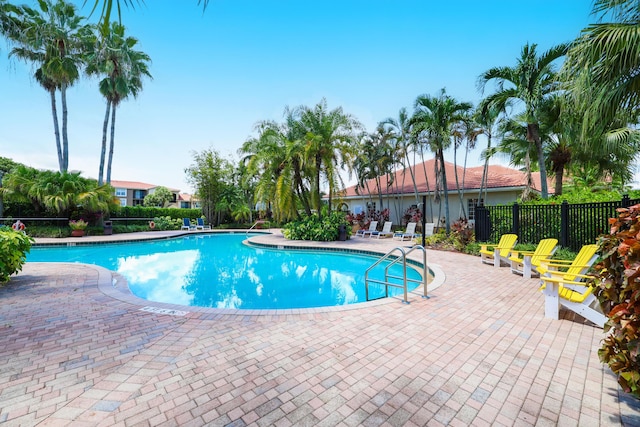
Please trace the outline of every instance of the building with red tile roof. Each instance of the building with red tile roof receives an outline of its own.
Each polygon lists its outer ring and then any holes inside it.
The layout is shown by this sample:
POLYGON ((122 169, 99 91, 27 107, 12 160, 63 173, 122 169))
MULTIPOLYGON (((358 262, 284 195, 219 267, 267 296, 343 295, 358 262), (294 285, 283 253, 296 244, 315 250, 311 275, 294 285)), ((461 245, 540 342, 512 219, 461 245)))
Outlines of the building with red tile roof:
MULTIPOLYGON (((159 185, 133 181, 128 181, 112 180, 111 185, 115 190, 115 195, 120 201, 121 206, 134 206, 143 205, 144 197, 149 194, 152 194, 159 185)), ((199 202, 193 199, 192 195, 181 193, 179 189, 167 188, 173 194, 173 198, 168 207, 181 208, 186 208, 199 207, 199 202)))
MULTIPOLYGON (((435 199, 435 187, 436 183, 435 160, 431 159, 411 167, 394 172, 391 177, 385 176, 380 177, 380 191, 378 191, 375 179, 370 179, 361 187, 353 186, 346 188, 342 196, 343 208, 355 213, 365 212, 369 207, 380 211, 380 199, 382 199, 382 208, 390 209, 390 220, 399 225, 402 223, 402 216, 408 208, 421 205, 423 196, 427 196, 426 222, 443 223, 444 213, 444 195, 438 204, 435 199), (415 177, 415 188, 412 178, 412 172, 415 177)), ((488 205, 513 203, 521 195, 526 185, 526 172, 499 165, 489 165, 486 177, 486 189, 480 194, 484 166, 464 168, 460 166, 455 167, 451 162, 445 162, 445 167, 449 197, 450 218, 452 222, 464 216, 473 221, 473 209, 479 200, 488 205), (461 191, 462 202, 458 194, 458 187, 461 191)), ((532 174, 534 192, 540 192, 540 174, 536 172, 532 174)))

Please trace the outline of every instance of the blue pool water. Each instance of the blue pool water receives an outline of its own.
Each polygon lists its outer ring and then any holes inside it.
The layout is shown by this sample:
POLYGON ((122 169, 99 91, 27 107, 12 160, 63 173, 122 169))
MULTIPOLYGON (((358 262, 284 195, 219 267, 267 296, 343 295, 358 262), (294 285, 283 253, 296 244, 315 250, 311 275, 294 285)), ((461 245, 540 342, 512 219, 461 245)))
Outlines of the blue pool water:
MULTIPOLYGON (((246 309, 275 309, 321 307, 351 304, 365 301, 364 271, 376 261, 375 257, 336 252, 316 251, 292 251, 264 249, 244 246, 245 234, 208 234, 173 239, 132 243, 64 247, 32 248, 26 262, 78 262, 98 265, 119 273, 127 279, 130 290, 134 295, 151 301, 203 307, 246 309)), ((380 285, 369 285, 370 299, 384 296, 384 287, 380 285)), ((384 264, 380 264, 369 277, 383 279, 384 264)), ((419 280, 421 275, 409 267, 408 277, 419 280)), ((390 268, 392 275, 401 276, 401 265, 390 268)), ((402 293, 401 289, 389 287, 390 296, 402 293)))

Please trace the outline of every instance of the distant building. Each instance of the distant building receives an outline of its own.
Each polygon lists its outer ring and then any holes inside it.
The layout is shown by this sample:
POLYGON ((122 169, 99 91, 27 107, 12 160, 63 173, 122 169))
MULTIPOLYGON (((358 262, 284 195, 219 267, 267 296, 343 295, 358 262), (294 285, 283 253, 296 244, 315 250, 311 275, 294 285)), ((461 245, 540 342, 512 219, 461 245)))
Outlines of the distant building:
MULTIPOLYGON (((407 209, 419 207, 421 211, 425 212, 426 222, 433 222, 441 226, 444 222, 444 195, 440 193, 441 201, 436 203, 434 190, 436 185, 435 160, 431 159, 414 167, 400 170, 393 173, 390 180, 387 176, 380 177, 381 195, 378 194, 375 179, 368 180, 363 187, 350 186, 341 195, 342 204, 340 209, 354 213, 365 212, 369 209, 380 210, 380 195, 382 198, 382 208, 388 208, 390 212, 390 220, 399 225, 403 223, 402 218, 407 209), (421 206, 423 196, 427 197, 426 209, 421 206), (411 175, 415 177, 415 189, 411 175), (416 199, 416 187, 418 195, 416 199)), ((489 165, 485 185, 487 191, 479 195, 484 166, 465 168, 460 166, 454 167, 453 163, 445 162, 449 200, 450 218, 452 222, 463 216, 473 221, 475 206, 480 203, 485 205, 508 204, 516 201, 523 191, 526 183, 526 174, 522 171, 499 165, 489 165), (461 193, 460 197, 458 193, 456 183, 456 169, 461 193)), ((534 193, 540 191, 540 176, 538 172, 532 173, 534 193)), ((554 187, 549 186, 550 194, 554 187)))
MULTIPOLYGON (((145 196, 154 192, 156 188, 161 187, 158 185, 140 182, 111 180, 111 185, 115 190, 115 195, 120 201, 120 206, 136 206, 143 205, 145 196)), ((179 208, 195 208, 200 207, 200 202, 194 199, 192 195, 181 193, 179 189, 167 188, 172 193, 173 197, 168 207, 179 208)))

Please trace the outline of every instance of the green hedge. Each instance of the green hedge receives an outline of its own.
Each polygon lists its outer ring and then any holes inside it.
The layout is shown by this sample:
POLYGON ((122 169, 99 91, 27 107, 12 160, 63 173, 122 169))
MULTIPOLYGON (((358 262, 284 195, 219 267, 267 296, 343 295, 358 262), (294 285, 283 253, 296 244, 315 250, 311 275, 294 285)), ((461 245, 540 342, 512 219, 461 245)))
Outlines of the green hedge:
POLYGON ((192 209, 166 208, 135 206, 126 206, 118 209, 111 213, 111 218, 147 218, 164 217, 168 216, 173 219, 192 218, 197 218, 202 216, 202 208, 192 209))

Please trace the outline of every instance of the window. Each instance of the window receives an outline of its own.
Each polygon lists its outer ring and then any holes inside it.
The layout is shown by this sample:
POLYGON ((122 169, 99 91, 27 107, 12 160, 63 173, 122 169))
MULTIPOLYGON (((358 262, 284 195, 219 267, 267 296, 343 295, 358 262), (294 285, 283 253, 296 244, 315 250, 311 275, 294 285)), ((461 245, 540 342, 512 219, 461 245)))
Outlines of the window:
POLYGON ((127 190, 124 188, 116 188, 115 192, 115 196, 118 197, 126 197, 127 195, 127 190))
POLYGON ((121 198, 119 199, 120 201, 120 206, 123 207, 127 206, 127 199, 125 198, 121 198))
POLYGON ((180 203, 180 207, 183 209, 188 209, 190 203, 185 201, 183 201, 180 203))
POLYGON ((468 199, 468 219, 471 220, 475 220, 475 206, 479 204, 483 204, 484 203, 483 199, 477 200, 479 199, 468 199))
POLYGON ((147 192, 144 190, 135 190, 134 193, 133 198, 136 199, 144 199, 144 196, 145 198, 147 192))

